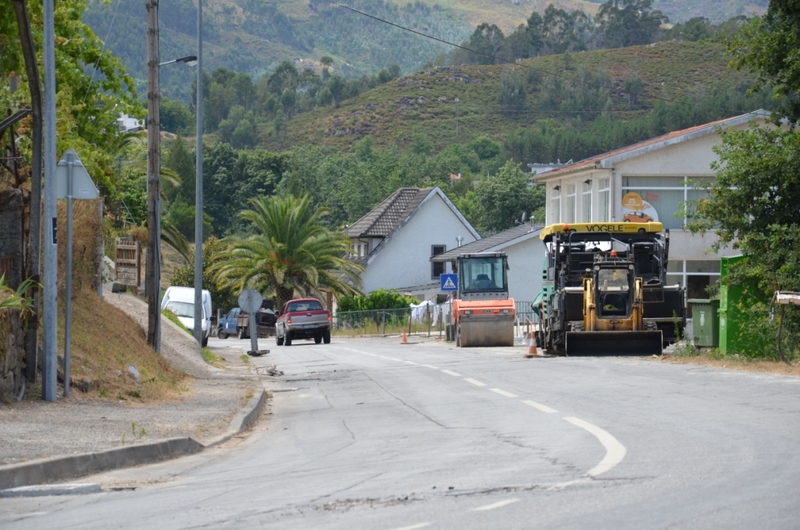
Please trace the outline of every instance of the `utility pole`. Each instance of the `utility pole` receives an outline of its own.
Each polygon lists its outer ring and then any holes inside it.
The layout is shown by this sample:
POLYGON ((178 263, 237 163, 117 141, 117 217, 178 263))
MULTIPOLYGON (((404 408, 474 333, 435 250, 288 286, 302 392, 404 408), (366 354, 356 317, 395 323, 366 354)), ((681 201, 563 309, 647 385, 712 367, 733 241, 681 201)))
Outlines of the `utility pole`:
POLYGON ((44 203, 44 221, 45 225, 43 247, 44 254, 43 275, 43 347, 42 392, 44 401, 53 402, 57 400, 57 354, 56 350, 57 330, 57 218, 55 177, 56 169, 56 102, 54 0, 44 0, 43 5, 44 47, 44 58, 43 62, 45 75, 44 84, 45 89, 44 122, 45 126, 44 137, 44 173, 46 180, 44 203))
MULTIPOLYGON (((202 0, 198 0, 197 15, 197 82, 196 91, 197 95, 196 112, 196 191, 195 214, 194 293, 194 338, 202 348, 203 336, 202 324, 203 312, 202 294, 203 280, 203 264, 202 260, 203 242, 203 80, 202 57, 202 0)), ((208 320, 210 325, 211 315, 207 315, 208 320)))
POLYGON ((147 20, 147 84, 148 117, 147 126, 147 151, 148 237, 145 282, 148 313, 147 341, 154 351, 160 352, 161 333, 159 296, 160 292, 160 134, 159 99, 159 42, 158 19, 158 0, 146 0, 147 20))

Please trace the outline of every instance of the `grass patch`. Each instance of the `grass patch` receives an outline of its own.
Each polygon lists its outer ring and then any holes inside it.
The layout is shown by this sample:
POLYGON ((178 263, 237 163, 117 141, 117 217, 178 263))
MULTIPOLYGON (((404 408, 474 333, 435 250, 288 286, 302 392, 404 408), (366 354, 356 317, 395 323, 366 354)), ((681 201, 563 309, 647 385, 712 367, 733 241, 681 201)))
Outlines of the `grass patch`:
MULTIPOLYGON (((92 288, 83 289, 75 296, 72 306, 71 351, 71 379, 75 382, 85 381, 90 382, 88 394, 92 397, 142 402, 149 402, 175 398, 186 390, 187 375, 169 364, 148 345, 144 329, 130 316, 98 296, 92 288), (128 371, 129 364, 135 366, 140 375, 138 382, 128 371)), ((63 319, 59 319, 58 343, 63 344, 64 338, 63 319)), ((81 394, 74 386, 72 394, 81 394)))
POLYGON ((240 357, 240 359, 243 363, 248 364, 250 361, 250 357, 246 354, 241 354, 240 357))
POLYGON ((225 359, 221 356, 215 354, 207 348, 202 349, 204 360, 209 364, 210 364, 219 368, 224 367, 225 359))

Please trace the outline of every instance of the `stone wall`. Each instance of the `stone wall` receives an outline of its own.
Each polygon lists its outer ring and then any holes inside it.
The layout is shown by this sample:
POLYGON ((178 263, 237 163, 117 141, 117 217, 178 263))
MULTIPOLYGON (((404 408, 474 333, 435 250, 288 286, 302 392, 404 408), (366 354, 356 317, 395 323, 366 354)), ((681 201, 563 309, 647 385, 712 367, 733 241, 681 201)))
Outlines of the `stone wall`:
POLYGON ((0 309, 0 403, 16 400, 21 393, 24 382, 24 364, 25 360, 24 341, 24 334, 19 309, 0 309))

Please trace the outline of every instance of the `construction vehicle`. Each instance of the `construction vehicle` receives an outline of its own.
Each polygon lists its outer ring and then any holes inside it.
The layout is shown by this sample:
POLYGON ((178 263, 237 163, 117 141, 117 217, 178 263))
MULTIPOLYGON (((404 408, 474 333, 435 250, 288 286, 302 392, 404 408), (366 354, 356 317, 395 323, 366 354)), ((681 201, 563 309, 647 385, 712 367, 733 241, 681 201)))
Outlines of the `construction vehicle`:
POLYGON ((457 256, 458 288, 457 298, 453 302, 453 323, 455 327, 455 338, 458 347, 491 346, 513 346, 516 311, 514 300, 509 295, 507 276, 508 263, 506 254, 501 252, 485 253, 461 254, 457 256))
POLYGON ((540 238, 545 242, 547 253, 543 274, 543 290, 533 304, 533 310, 540 316, 540 327, 536 334, 536 344, 555 355, 646 355, 661 354, 664 346, 676 340, 685 326, 685 291, 680 285, 666 286, 669 244, 669 232, 664 232, 662 224, 657 222, 638 223, 552 224, 541 231, 540 238))

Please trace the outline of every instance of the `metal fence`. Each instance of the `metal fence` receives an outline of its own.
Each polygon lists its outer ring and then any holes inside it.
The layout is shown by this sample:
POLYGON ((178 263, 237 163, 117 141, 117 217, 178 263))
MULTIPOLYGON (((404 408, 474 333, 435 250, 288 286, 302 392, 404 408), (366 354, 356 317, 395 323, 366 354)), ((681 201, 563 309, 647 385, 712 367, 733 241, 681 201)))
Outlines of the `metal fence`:
MULTIPOLYGON (((429 336, 434 335, 445 336, 445 326, 452 321, 452 304, 448 302, 443 304, 422 306, 415 308, 404 308, 361 311, 337 312, 332 319, 333 332, 340 335, 358 336, 363 335, 386 335, 399 334, 404 330, 408 333, 423 333, 429 336)), ((515 301, 516 311, 516 323, 515 336, 519 337, 526 336, 538 327, 539 317, 531 310, 531 302, 525 301, 515 301)))

